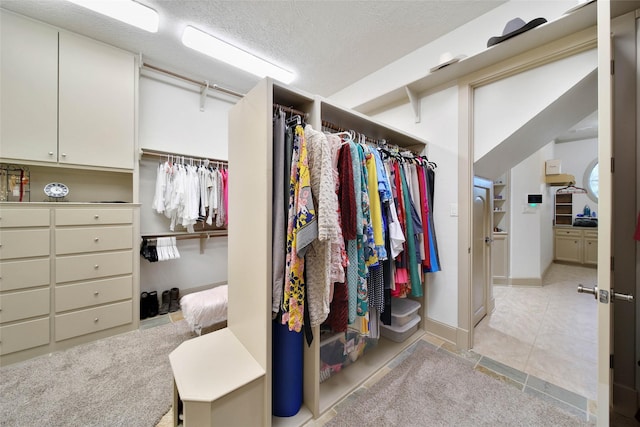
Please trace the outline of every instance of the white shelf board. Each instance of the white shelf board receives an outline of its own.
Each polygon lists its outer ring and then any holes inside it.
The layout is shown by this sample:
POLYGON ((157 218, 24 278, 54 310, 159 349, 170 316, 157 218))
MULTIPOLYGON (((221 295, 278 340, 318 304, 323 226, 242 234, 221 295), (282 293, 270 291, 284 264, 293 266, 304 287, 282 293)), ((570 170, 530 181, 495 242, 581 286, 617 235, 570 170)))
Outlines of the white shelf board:
MULTIPOLYGON (((386 93, 354 107, 354 109, 365 114, 371 113, 384 107, 407 99, 407 92, 419 95, 429 90, 454 81, 462 77, 530 50, 571 35, 596 25, 597 21, 597 2, 594 2, 572 12, 491 47, 434 72, 430 72, 421 78, 402 85, 386 93)), ((616 17, 635 9, 634 2, 611 2, 611 16, 616 17)))
POLYGON ((303 404, 302 406, 296 415, 289 417, 282 417, 272 416, 272 427, 298 427, 303 425, 309 421, 313 418, 312 412, 303 404))

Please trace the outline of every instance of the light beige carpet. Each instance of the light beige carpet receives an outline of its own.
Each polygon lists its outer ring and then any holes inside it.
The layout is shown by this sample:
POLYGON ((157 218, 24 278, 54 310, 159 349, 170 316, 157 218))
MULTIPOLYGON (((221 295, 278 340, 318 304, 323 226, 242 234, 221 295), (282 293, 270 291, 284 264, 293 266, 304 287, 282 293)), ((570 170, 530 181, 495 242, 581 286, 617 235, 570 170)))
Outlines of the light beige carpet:
POLYGON ((0 368, 0 425, 13 426, 82 427, 127 426, 154 427, 171 406, 173 395, 173 377, 168 357, 169 353, 185 340, 193 337, 186 320, 146 329, 134 331, 7 366, 0 368))
POLYGON ((339 409, 337 415, 325 425, 335 427, 363 425, 416 427, 431 426, 492 426, 585 426, 590 424, 564 411, 485 374, 474 370, 472 362, 452 355, 443 350, 435 350, 425 344, 420 344, 413 353, 372 387, 360 393, 339 409))

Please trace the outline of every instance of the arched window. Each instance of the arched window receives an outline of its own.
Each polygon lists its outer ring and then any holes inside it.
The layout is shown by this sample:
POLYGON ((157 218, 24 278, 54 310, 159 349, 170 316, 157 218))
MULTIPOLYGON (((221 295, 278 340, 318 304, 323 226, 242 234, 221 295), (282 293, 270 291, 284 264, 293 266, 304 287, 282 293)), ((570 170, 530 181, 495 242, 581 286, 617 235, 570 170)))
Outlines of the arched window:
POLYGON ((584 177, 583 181, 583 185, 586 190, 588 195, 594 202, 598 203, 599 185, 599 181, 598 160, 594 159, 586 168, 584 177))

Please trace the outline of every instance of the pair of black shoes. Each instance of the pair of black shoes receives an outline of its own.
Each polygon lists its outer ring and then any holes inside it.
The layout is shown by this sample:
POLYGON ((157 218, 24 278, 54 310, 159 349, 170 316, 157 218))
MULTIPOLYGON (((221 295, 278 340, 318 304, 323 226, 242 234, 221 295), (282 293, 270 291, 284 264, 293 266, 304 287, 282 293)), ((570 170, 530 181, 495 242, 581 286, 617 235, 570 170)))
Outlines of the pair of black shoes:
POLYGON ((160 306, 158 299, 157 291, 145 292, 141 292, 140 303, 140 320, 150 317, 154 317, 159 314, 162 315, 180 310, 179 297, 179 288, 173 288, 170 290, 163 291, 162 296, 162 303, 160 306))

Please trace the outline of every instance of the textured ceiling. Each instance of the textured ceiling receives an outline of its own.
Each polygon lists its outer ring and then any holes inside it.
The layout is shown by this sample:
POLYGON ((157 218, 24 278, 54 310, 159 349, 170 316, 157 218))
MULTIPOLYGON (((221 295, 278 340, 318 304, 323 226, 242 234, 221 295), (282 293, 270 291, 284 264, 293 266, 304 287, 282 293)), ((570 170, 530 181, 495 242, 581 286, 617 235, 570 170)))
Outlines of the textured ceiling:
POLYGON ((314 94, 328 96, 459 26, 500 5, 505 1, 480 0, 400 1, 261 1, 137 0, 160 13, 160 28, 158 33, 152 34, 100 15, 63 0, 1 0, 2 8, 141 54, 145 63, 162 67, 198 80, 205 80, 241 92, 247 92, 259 79, 251 75, 216 61, 183 46, 180 41, 184 26, 191 25, 295 72, 298 77, 291 85, 314 94))

